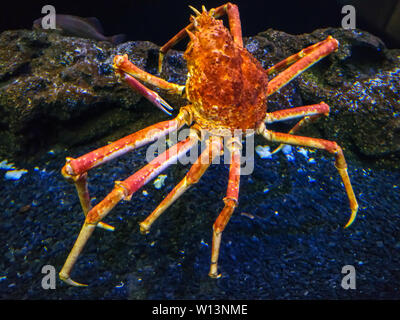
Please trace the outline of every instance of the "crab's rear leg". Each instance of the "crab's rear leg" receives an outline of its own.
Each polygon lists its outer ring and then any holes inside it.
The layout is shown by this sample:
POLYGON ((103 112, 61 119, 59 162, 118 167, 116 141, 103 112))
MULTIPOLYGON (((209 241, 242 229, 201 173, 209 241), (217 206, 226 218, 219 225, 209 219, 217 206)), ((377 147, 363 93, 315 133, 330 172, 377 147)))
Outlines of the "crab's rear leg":
POLYGON ((355 219, 358 209, 358 205, 347 171, 347 166, 343 152, 340 146, 335 142, 322 139, 299 136, 284 133, 274 132, 266 129, 263 122, 259 128, 258 132, 264 136, 268 141, 300 146, 315 148, 325 150, 334 155, 335 159, 335 165, 341 177, 350 203, 351 215, 349 220, 345 226, 345 228, 351 225, 355 219))
POLYGON ((269 81, 268 86, 267 94, 270 95, 277 91, 317 62, 328 55, 332 52, 337 50, 338 46, 338 41, 329 35, 325 40, 304 49, 298 53, 289 57, 266 71, 269 74, 283 69, 288 66, 288 68, 277 75, 276 77, 269 81))
POLYGON ((218 273, 218 260, 222 233, 226 226, 238 202, 239 190, 240 176, 241 146, 239 142, 234 140, 231 144, 228 144, 231 154, 231 160, 229 172, 229 178, 226 197, 224 199, 225 206, 216 220, 213 226, 213 236, 212 245, 211 262, 209 276, 213 278, 218 278, 222 275, 218 273))
MULTIPOLYGON (((324 115, 326 116, 329 115, 330 108, 326 103, 322 102, 321 103, 307 106, 297 107, 296 108, 280 110, 269 113, 266 114, 265 124, 272 123, 282 121, 295 119, 300 117, 304 117, 287 133, 289 134, 293 134, 299 130, 304 126, 315 121, 324 115)), ((285 144, 280 144, 271 154, 277 153, 285 144)))
MULTIPOLYGON (((219 18, 227 14, 228 16, 230 30, 234 40, 239 46, 243 47, 242 32, 240 19, 238 7, 233 4, 229 2, 216 8, 210 9, 208 12, 215 18, 219 18)), ((193 31, 195 24, 193 21, 190 24, 181 30, 164 45, 160 48, 159 53, 159 61, 158 70, 160 74, 162 70, 162 63, 165 55, 171 48, 188 35, 186 30, 193 31)), ((197 14, 201 13, 194 9, 197 14)), ((204 5, 202 10, 205 11, 204 5)))
POLYGON ((223 145, 220 137, 211 137, 207 142, 207 146, 200 156, 193 165, 187 174, 163 200, 158 206, 144 221, 140 223, 140 231, 144 234, 148 233, 151 226, 158 217, 174 202, 186 191, 194 184, 198 182, 201 177, 205 172, 212 162, 215 157, 221 154, 221 152, 223 149, 223 145))
POLYGON ((76 241, 59 275, 62 280, 71 285, 78 286, 85 286, 70 279, 70 274, 73 267, 88 240, 93 232, 96 225, 116 206, 118 202, 124 199, 129 200, 134 193, 174 162, 196 144, 199 139, 197 133, 192 131, 187 139, 178 143, 167 150, 153 160, 144 167, 123 181, 117 181, 113 190, 99 203, 88 212, 84 223, 76 241))

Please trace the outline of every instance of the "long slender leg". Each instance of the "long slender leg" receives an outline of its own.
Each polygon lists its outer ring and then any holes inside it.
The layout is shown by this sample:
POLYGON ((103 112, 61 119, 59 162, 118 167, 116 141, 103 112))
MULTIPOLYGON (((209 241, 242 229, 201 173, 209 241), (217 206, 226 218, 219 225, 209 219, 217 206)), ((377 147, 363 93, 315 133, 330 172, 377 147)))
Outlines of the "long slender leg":
POLYGON ((172 191, 168 194, 158 206, 144 221, 140 223, 140 231, 144 234, 148 233, 151 226, 158 217, 175 201, 194 184, 197 183, 210 165, 215 157, 220 154, 223 149, 222 139, 219 137, 211 137, 207 142, 207 146, 200 156, 193 165, 186 175, 172 191))
MULTIPOLYGON (((68 157, 65 165, 62 169, 63 176, 69 181, 74 183, 78 194, 83 211, 86 217, 87 212, 91 209, 89 193, 87 183, 87 171, 91 169, 107 162, 115 158, 164 136, 173 131, 177 130, 182 127, 185 123, 189 125, 191 116, 190 106, 181 108, 180 112, 176 118, 172 120, 161 122, 120 139, 110 144, 95 150, 76 159, 68 157)), ((100 221, 98 226, 108 230, 112 230, 114 228, 100 221)))
MULTIPOLYGON (((87 177, 87 173, 85 172, 79 175, 71 176, 66 177, 69 181, 74 183, 76 188, 82 209, 85 217, 90 210, 91 208, 90 197, 88 189, 87 177)), ((101 222, 99 222, 98 227, 111 231, 114 231, 114 227, 105 223, 101 222)), ((67 162, 68 160, 72 158, 67 158, 67 162)))
POLYGON ((184 86, 168 82, 161 78, 155 76, 142 70, 136 66, 130 61, 128 60, 128 56, 126 53, 124 56, 116 55, 114 58, 114 62, 113 66, 117 73, 126 80, 131 87, 137 90, 142 94, 149 100, 154 103, 160 108, 164 110, 164 108, 168 109, 171 108, 166 102, 159 97, 157 93, 147 88, 141 84, 137 80, 130 78, 132 77, 136 78, 144 82, 165 90, 173 94, 182 95, 183 91, 185 87, 184 86))
MULTIPOLYGON (((238 7, 233 4, 229 2, 216 8, 210 9, 209 12, 214 18, 219 18, 226 14, 228 15, 229 24, 231 32, 235 42, 242 47, 243 47, 242 33, 240 20, 238 7)), ((176 44, 187 36, 187 30, 192 31, 194 28, 194 24, 193 20, 190 24, 181 30, 164 45, 160 48, 159 59, 159 66, 158 70, 161 74, 163 59, 168 50, 172 48, 176 44)), ((193 10, 196 11, 198 15, 200 13, 196 10, 193 10)), ((202 11, 205 11, 204 6, 202 11)))
POLYGON ((183 107, 176 118, 158 123, 148 127, 129 135, 103 147, 97 149, 75 159, 69 158, 63 170, 63 174, 69 175, 78 175, 107 162, 128 152, 152 142, 168 134, 181 128, 185 123, 191 125, 189 121, 191 112, 190 107, 183 107))
POLYGON ((133 89, 143 96, 149 101, 159 108, 161 110, 167 114, 172 116, 171 112, 173 109, 165 100, 160 97, 158 93, 149 89, 142 84, 140 82, 130 75, 126 73, 120 72, 120 77, 133 89))
POLYGON ((297 107, 289 109, 280 110, 268 113, 266 113, 266 117, 265 122, 270 123, 294 119, 306 116, 310 116, 320 114, 329 115, 330 107, 326 103, 322 102, 321 103, 312 105, 297 107))
POLYGON ((268 69, 267 70, 267 74, 270 75, 273 73, 281 71, 294 63, 312 52, 322 45, 325 45, 326 41, 327 40, 325 40, 316 43, 308 47, 303 49, 299 52, 288 57, 274 65, 268 69))
POLYGON ((223 12, 227 14, 228 16, 230 30, 233 37, 235 43, 241 47, 243 47, 242 31, 240 18, 238 6, 231 3, 228 3, 223 6, 223 12))
POLYGON ((60 279, 71 285, 78 286, 85 286, 74 281, 70 277, 71 271, 79 255, 93 232, 96 225, 115 207, 117 203, 123 199, 129 200, 133 194, 140 188, 147 183, 174 162, 196 144, 199 138, 195 131, 191 131, 189 137, 185 140, 178 143, 157 157, 144 167, 123 181, 117 181, 113 190, 99 203, 88 212, 84 223, 76 241, 62 269, 59 273, 60 279))
POLYGON ((262 124, 259 129, 259 133, 263 135, 268 141, 314 148, 325 150, 334 155, 335 159, 335 165, 341 177, 350 203, 351 215, 349 220, 345 226, 345 228, 351 225, 355 219, 358 209, 358 205, 347 171, 347 165, 342 150, 339 145, 335 142, 322 139, 298 136, 284 133, 274 132, 266 129, 264 124, 262 124))
POLYGON ((218 273, 218 266, 217 266, 221 241, 222 233, 228 222, 237 204, 238 200, 239 191, 240 173, 240 168, 241 146, 238 145, 238 142, 233 142, 231 146, 229 146, 231 153, 231 159, 229 175, 229 179, 226 197, 222 200, 224 200, 225 206, 216 220, 213 226, 213 237, 212 244, 211 263, 210 267, 209 276, 213 278, 218 278, 222 275, 218 273))
MULTIPOLYGON (((315 121, 323 116, 322 114, 319 114, 311 116, 306 116, 298 122, 296 124, 291 130, 289 130, 288 134, 293 134, 300 130, 300 129, 308 124, 315 122, 315 121)), ((280 144, 277 148, 272 151, 271 154, 274 154, 280 151, 285 145, 286 144, 280 144)))
POLYGON ((277 91, 282 87, 288 83, 314 64, 334 51, 338 49, 338 41, 329 35, 326 40, 323 41, 301 51, 297 54, 286 59, 278 64, 278 67, 273 67, 266 71, 271 74, 276 69, 282 70, 286 65, 292 64, 285 70, 280 73, 268 83, 267 95, 270 95, 277 91))
MULTIPOLYGON (((329 106, 323 102, 318 104, 288 109, 281 110, 269 113, 266 114, 266 118, 265 123, 271 123, 281 121, 294 119, 299 117, 303 117, 287 134, 293 134, 301 128, 307 124, 311 123, 315 121, 324 115, 328 115, 330 110, 329 106)), ((275 150, 270 153, 273 154, 281 150, 284 144, 280 144, 275 150)))

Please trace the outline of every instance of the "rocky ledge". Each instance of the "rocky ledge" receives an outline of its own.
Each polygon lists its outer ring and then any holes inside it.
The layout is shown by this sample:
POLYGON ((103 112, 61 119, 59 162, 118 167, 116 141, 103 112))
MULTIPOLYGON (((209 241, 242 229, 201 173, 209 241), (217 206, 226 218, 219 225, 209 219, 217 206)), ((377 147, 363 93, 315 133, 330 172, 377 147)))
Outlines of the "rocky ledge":
MULTIPOLYGON (((0 33, 0 158, 14 159, 30 157, 55 148, 67 148, 100 139, 116 138, 156 121, 164 120, 168 117, 146 102, 115 77, 111 66, 113 55, 127 53, 132 61, 145 70, 155 74, 158 56, 158 46, 150 42, 134 41, 114 46, 110 43, 71 37, 37 31, 16 30, 0 33)), ((398 166, 400 155, 400 50, 387 48, 379 38, 360 30, 347 30, 330 28, 317 30, 310 34, 292 35, 270 29, 255 36, 244 39, 246 48, 267 68, 288 56, 332 34, 340 43, 339 50, 318 63, 271 97, 268 103, 268 110, 276 110, 326 101, 331 107, 330 116, 320 120, 301 133, 336 141, 346 149, 346 153, 367 161, 398 166)), ((187 71, 182 52, 172 51, 166 56, 162 78, 184 85, 187 71)), ((176 110, 186 103, 183 99, 159 92, 176 110)), ((287 130, 292 124, 288 124, 283 129, 287 130)))

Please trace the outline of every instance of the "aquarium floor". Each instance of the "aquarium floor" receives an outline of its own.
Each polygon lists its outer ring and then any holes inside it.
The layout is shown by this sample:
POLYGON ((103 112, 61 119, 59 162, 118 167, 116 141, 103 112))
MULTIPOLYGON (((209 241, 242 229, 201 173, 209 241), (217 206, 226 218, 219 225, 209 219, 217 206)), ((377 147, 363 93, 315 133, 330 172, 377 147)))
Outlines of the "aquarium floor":
MULTIPOLYGON (((177 165, 166 170, 165 186, 158 190, 151 182, 135 194, 131 200, 120 203, 104 221, 116 227, 114 233, 97 228, 72 271, 72 278, 77 281, 87 283, 89 287, 77 288, 66 285, 57 278, 56 289, 42 289, 42 266, 51 265, 59 272, 77 236, 84 219, 74 187, 66 182, 59 172, 67 156, 77 156, 97 147, 93 146, 47 154, 26 170, 30 171, 15 182, 1 178, 0 218, 1 255, 0 268, 0 299, 400 299, 400 206, 399 202, 400 172, 393 172, 389 169, 374 170, 349 160, 349 172, 360 207, 358 217, 351 227, 344 229, 350 212, 346 195, 330 156, 322 152, 308 153, 307 157, 294 148, 292 161, 281 153, 269 159, 262 159, 256 154, 253 174, 241 178, 239 204, 222 237, 219 267, 222 277, 216 280, 208 277, 213 222, 222 208, 228 177, 228 165, 212 165, 197 185, 185 194, 155 222, 149 234, 145 236, 140 234, 138 225, 185 174, 189 166, 177 165), (356 272, 356 288, 346 290, 341 287, 344 265, 353 265, 356 272)), ((90 191, 95 204, 112 189, 114 180, 122 180, 145 164, 145 147, 89 172, 90 191)))

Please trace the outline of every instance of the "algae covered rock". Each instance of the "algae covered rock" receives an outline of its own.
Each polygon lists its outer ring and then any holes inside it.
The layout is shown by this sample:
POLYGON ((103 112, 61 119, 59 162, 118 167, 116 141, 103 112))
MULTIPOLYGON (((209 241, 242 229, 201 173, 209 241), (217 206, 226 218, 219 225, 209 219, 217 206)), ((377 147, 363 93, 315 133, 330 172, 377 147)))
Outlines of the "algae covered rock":
MULTIPOLYGON (((141 97, 117 79, 112 68, 112 59, 119 51, 110 43, 86 39, 62 36, 56 33, 48 33, 37 31, 17 30, 3 32, 0 37, 0 156, 9 158, 32 155, 56 144, 67 147, 79 144, 104 136, 122 126, 134 123, 144 113, 137 111, 137 104, 141 97)), ((158 52, 158 47, 149 42, 131 42, 122 47, 123 53, 128 53, 139 67, 145 68, 150 52, 158 52)))
MULTIPOLYGON (((323 101, 330 105, 331 109, 329 118, 318 120, 312 127, 319 129, 321 137, 336 141, 351 151, 365 159, 374 160, 392 160, 393 165, 397 163, 400 153, 400 49, 387 49, 383 42, 378 38, 369 33, 358 30, 330 29, 318 29, 311 34, 297 35, 291 35, 271 29, 248 39, 247 47, 254 52, 255 56, 268 67, 310 45, 331 35, 339 41, 339 50, 319 62, 295 79, 291 85, 297 97, 296 106, 300 100, 303 105, 318 103, 323 101)), ((295 106, 290 103, 279 106, 274 106, 274 99, 279 99, 271 95, 272 101, 271 107, 280 109, 295 106)), ((282 90, 276 96, 287 95, 286 91, 282 90)))

